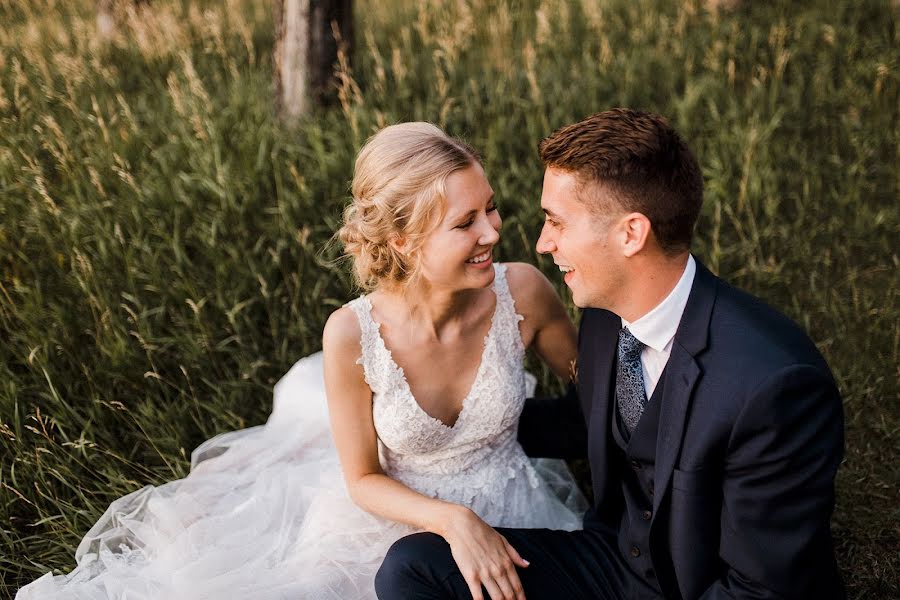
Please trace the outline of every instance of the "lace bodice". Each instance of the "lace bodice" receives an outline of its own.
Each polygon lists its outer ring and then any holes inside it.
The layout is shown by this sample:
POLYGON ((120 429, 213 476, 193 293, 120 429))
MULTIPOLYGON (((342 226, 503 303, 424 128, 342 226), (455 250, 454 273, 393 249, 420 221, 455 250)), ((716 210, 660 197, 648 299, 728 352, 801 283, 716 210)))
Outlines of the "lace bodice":
POLYGON ((518 326, 523 317, 515 312, 514 301, 507 285, 505 264, 494 264, 495 278, 492 288, 497 299, 478 371, 456 422, 451 427, 427 414, 413 396, 402 368, 396 364, 380 333, 380 324, 372 317, 372 304, 365 295, 348 304, 358 317, 361 330, 361 358, 357 361, 363 365, 366 381, 373 391, 373 418, 378 438, 381 464, 387 474, 428 495, 470 504, 476 494, 491 494, 491 488, 496 486, 498 495, 509 479, 522 472, 537 486, 536 474, 516 441, 517 425, 526 394, 526 376, 523 363, 525 351, 518 326))

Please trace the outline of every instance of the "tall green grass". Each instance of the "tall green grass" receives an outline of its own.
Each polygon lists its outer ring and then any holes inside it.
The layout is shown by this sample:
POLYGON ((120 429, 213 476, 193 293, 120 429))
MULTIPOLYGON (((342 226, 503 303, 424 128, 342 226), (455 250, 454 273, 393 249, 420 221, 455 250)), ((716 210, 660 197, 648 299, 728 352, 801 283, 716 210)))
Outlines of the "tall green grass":
POLYGON ((780 308, 806 327, 831 364, 845 398, 848 455, 839 475, 834 529, 842 569, 853 598, 893 597, 900 593, 900 544, 898 356, 898 57, 896 10, 889 2, 855 1, 747 3, 733 12, 709 11, 702 2, 514 0, 492 3, 446 0, 418 3, 358 1, 353 70, 342 69, 339 102, 288 128, 272 114, 272 24, 267 2, 163 2, 124 15, 120 33, 107 43, 96 38, 92 0, 0 0, 0 570, 2 597, 46 571, 71 569, 75 545, 111 500, 142 486, 186 475, 190 449, 217 432, 262 423, 270 408, 271 386, 294 360, 319 348, 321 328, 329 312, 355 295, 348 272, 328 265, 336 250, 324 249, 346 201, 355 150, 380 126, 403 120, 431 120, 480 148, 504 218, 501 258, 534 262, 558 282, 549 262, 532 249, 540 225, 537 141, 557 127, 613 105, 665 113, 699 156, 708 186, 695 251, 715 272, 780 308))

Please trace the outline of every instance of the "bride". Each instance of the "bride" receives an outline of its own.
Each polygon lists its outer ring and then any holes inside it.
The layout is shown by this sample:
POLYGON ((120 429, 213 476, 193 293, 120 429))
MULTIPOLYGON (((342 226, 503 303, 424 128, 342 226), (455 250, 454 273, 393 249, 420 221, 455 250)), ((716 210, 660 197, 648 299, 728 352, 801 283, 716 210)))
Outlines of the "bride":
POLYGON ((566 377, 576 353, 574 329, 551 285, 535 268, 522 263, 494 264, 492 254, 502 224, 491 189, 474 150, 428 123, 407 123, 384 128, 367 142, 357 158, 352 189, 353 199, 338 233, 361 287, 369 292, 332 313, 323 334, 323 352, 300 360, 276 386, 273 412, 266 425, 219 435, 194 450, 190 475, 158 487, 148 486, 114 502, 77 547, 75 568, 67 577, 47 574, 18 591, 17 599, 272 598, 375 599, 374 576, 389 546, 403 535, 423 530, 443 536, 474 594, 483 586, 494 599, 523 597, 516 570, 529 564, 493 527, 580 528, 585 501, 562 461, 529 460, 516 440, 519 414, 535 383, 522 364, 529 346, 561 377, 566 377))

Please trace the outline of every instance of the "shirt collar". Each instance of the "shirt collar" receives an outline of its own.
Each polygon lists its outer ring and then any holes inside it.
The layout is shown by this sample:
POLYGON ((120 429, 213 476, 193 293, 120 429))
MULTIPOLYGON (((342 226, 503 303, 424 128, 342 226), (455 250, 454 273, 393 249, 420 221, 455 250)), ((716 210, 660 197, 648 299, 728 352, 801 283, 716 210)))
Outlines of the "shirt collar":
POLYGON ((696 271, 696 266, 694 257, 690 254, 683 273, 676 285, 665 299, 650 311, 632 323, 622 319, 622 327, 627 327, 634 336, 647 346, 659 352, 663 351, 674 337, 689 297, 696 271))

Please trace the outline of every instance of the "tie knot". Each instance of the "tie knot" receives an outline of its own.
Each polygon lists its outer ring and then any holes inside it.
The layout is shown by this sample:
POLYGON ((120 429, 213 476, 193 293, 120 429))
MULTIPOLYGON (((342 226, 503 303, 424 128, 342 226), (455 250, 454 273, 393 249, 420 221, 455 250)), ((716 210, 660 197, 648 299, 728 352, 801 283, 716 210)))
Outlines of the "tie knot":
POLYGON ((620 361, 633 361, 639 358, 642 351, 645 345, 632 334, 628 329, 624 327, 620 329, 618 345, 618 357, 620 361))

